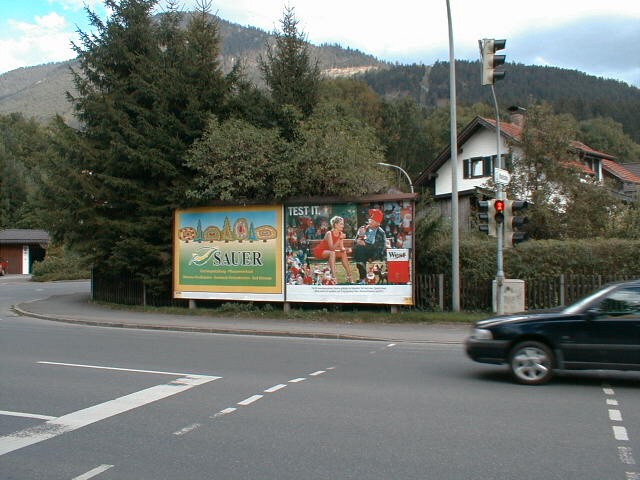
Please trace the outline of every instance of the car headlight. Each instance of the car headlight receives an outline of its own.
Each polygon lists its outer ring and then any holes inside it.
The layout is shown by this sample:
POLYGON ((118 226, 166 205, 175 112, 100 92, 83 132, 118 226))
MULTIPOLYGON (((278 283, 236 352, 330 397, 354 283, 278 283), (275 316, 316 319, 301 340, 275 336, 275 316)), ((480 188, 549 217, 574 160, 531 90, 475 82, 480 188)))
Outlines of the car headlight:
POLYGON ((472 335, 474 339, 481 340, 489 340, 493 339, 493 335, 491 331, 486 329, 479 328, 475 328, 472 335))

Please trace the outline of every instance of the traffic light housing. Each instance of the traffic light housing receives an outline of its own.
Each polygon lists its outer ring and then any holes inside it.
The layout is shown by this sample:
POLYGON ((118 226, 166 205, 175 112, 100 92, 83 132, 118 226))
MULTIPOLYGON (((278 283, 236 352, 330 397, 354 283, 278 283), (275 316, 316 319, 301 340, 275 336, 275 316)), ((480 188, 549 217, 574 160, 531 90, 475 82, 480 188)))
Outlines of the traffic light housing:
POLYGON ((497 236, 495 217, 495 211, 494 207, 495 199, 488 200, 484 200, 478 201, 478 206, 479 214, 478 212, 479 230, 485 233, 489 236, 493 237, 497 236))
POLYGON ((482 63, 482 85, 493 85, 498 80, 505 78, 505 72, 501 71, 496 71, 497 67, 505 63, 506 55, 495 55, 496 51, 504 49, 506 45, 506 39, 484 39, 479 41, 482 63))
POLYGON ((504 246, 509 247, 528 240, 528 234, 521 230, 526 223, 528 223, 528 218, 522 214, 528 207, 528 202, 519 200, 505 200, 505 218, 504 241, 504 246))
POLYGON ((494 213, 494 217, 496 225, 504 223, 505 219, 505 209, 506 207, 505 200, 495 199, 493 205, 494 213))

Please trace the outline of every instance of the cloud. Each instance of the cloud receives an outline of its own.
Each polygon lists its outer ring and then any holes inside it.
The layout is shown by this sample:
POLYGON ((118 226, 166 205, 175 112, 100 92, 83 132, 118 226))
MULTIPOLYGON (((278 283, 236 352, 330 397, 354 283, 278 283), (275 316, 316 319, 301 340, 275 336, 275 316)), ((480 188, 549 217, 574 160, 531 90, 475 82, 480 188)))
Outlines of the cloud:
POLYGON ((640 24, 623 17, 600 17, 575 22, 561 27, 553 27, 524 33, 509 40, 507 45, 508 51, 512 53, 511 60, 527 64, 550 65, 583 71, 593 75, 609 78, 618 78, 640 87, 640 55, 637 50, 640 43, 640 24))
POLYGON ((33 23, 8 20, 10 35, 0 40, 0 49, 3 53, 0 63, 0 71, 8 71, 25 65, 35 65, 48 62, 69 60, 73 55, 70 49, 70 39, 75 37, 74 28, 60 15, 56 13, 50 13, 43 16, 36 16, 33 23))
POLYGON ((49 4, 57 4, 61 6, 64 10, 68 10, 75 11, 82 10, 87 5, 92 11, 99 5, 103 4, 103 0, 49 0, 49 4))

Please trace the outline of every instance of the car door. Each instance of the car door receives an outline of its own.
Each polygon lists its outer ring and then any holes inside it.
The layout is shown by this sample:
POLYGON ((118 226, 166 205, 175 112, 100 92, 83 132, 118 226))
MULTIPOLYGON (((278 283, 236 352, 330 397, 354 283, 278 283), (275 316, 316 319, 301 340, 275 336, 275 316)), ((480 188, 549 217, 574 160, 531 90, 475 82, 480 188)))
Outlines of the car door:
POLYGON ((613 368, 627 366, 640 366, 640 286, 622 286, 612 291, 605 297, 589 308, 590 324, 589 331, 593 338, 593 342, 597 345, 604 368, 610 364, 613 368))

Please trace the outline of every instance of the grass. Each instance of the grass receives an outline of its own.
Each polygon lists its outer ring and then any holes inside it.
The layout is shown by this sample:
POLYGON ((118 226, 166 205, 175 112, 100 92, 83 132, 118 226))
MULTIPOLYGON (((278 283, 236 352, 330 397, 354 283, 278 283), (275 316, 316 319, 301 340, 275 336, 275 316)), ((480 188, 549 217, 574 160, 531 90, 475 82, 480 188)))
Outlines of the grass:
POLYGON ((226 302, 214 307, 209 306, 196 308, 135 306, 98 302, 113 309, 162 314, 187 315, 234 318, 313 321, 319 322, 368 323, 444 323, 469 324, 477 320, 491 317, 491 312, 450 312, 422 311, 400 307, 399 313, 391 313, 389 307, 377 306, 361 306, 345 305, 328 308, 320 306, 313 307, 309 306, 295 307, 285 313, 281 304, 257 304, 250 302, 244 303, 226 302))

